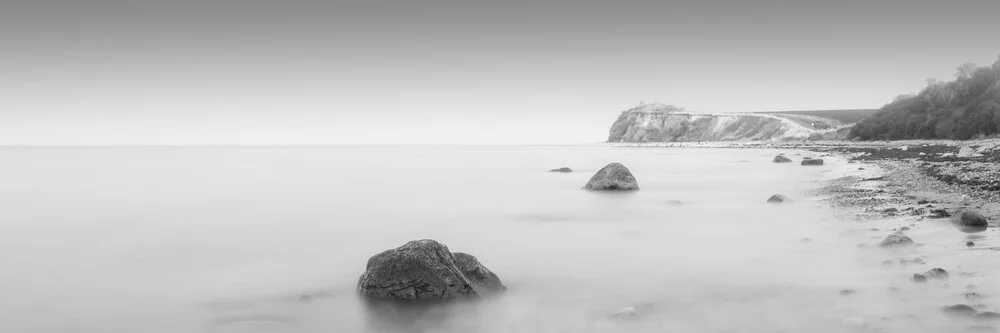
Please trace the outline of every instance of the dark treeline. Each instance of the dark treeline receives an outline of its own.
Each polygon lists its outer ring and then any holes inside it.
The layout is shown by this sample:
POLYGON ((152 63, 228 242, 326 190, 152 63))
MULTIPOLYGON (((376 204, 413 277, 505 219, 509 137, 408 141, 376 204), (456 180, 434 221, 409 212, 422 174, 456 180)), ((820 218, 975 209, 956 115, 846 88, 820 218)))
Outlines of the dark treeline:
POLYGON ((939 139, 955 139, 964 140, 989 136, 1000 133, 1000 58, 990 67, 978 67, 973 64, 964 64, 958 67, 955 81, 943 82, 930 79, 927 87, 917 94, 900 96, 890 103, 884 106, 872 116, 858 123, 851 129, 849 137, 864 140, 939 139))

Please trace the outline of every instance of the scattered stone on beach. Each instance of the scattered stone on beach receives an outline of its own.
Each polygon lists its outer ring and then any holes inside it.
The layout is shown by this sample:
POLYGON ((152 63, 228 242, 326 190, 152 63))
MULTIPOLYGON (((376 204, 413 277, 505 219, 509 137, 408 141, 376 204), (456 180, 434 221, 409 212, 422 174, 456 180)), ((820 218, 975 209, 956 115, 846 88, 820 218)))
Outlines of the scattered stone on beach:
POLYGON ((964 304, 956 304, 958 305, 945 306, 942 310, 945 314, 950 316, 965 317, 970 317, 976 314, 978 311, 972 307, 968 305, 964 304))
POLYGON ((976 211, 967 209, 961 209, 951 216, 952 222, 961 227, 984 228, 988 226, 988 223, 983 215, 976 211))
POLYGON ((973 319, 979 321, 1000 322, 1000 313, 988 311, 984 311, 986 312, 981 312, 976 314, 972 316, 973 319))
POLYGON ((883 248, 892 248, 896 247, 909 246, 914 244, 913 240, 902 232, 894 232, 886 237, 880 244, 879 246, 883 248))
POLYGON ((928 217, 933 218, 947 218, 952 216, 953 215, 946 210, 946 209, 942 208, 940 209, 931 209, 928 217))
POLYGON ((563 167, 561 168, 560 168, 549 170, 550 172, 567 173, 571 173, 572 171, 572 169, 568 167, 563 167))
POLYGON ((783 155, 778 155, 774 157, 772 161, 774 163, 788 163, 793 162, 793 160, 783 155))
POLYGON ((788 202, 793 201, 786 196, 781 194, 773 194, 767 201, 767 203, 778 204, 788 202))
POLYGON ((824 165, 824 160, 822 159, 804 159, 801 163, 802 166, 820 166, 824 165))
POLYGON ((585 190, 606 191, 625 191, 640 190, 636 180, 628 168, 620 163, 611 163, 600 170, 592 177, 584 187, 585 190))
POLYGON ((376 299, 385 299, 409 301, 430 300, 448 300, 481 296, 503 292, 506 288, 499 278, 471 255, 463 253, 452 253, 447 246, 434 240, 425 239, 411 241, 395 249, 388 250, 373 256, 369 259, 366 270, 359 280, 357 289, 364 296, 376 299))

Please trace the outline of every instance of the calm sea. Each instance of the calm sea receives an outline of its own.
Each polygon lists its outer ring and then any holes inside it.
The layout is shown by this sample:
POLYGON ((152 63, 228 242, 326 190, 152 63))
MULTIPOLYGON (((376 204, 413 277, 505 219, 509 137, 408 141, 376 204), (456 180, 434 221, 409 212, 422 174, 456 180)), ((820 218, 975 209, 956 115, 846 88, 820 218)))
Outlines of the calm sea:
POLYGON ((837 332, 849 317, 876 318, 890 306, 900 307, 881 291, 892 284, 876 263, 864 260, 868 251, 843 238, 856 224, 836 220, 810 192, 824 181, 853 167, 833 159, 823 168, 771 163, 774 150, 674 149, 593 147, 14 147, 0 148, 0 292, 0 332, 382 332, 381 318, 366 311, 353 292, 369 256, 416 239, 433 238, 458 251, 474 254, 506 283, 510 292, 497 299, 436 309, 401 326, 420 332, 837 332), (626 194, 591 193, 580 189, 596 170, 611 162, 622 162, 632 170, 642 190, 626 194), (649 303, 633 321, 612 321, 606 316, 625 306, 649 303), (778 192, 797 200, 792 205, 767 205, 765 199, 778 192), (844 289, 880 290, 850 298, 839 294, 844 289), (576 171, 566 174, 545 172, 564 165, 576 171))

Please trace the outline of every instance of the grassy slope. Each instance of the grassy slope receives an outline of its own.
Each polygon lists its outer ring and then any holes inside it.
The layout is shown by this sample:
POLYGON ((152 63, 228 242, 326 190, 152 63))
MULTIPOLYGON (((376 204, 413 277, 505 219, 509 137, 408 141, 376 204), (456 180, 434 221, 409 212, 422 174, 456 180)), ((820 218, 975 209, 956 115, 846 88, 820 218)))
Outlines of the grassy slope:
POLYGON ((878 109, 858 109, 854 110, 823 110, 801 111, 786 111, 758 112, 760 113, 778 115, 800 115, 831 119, 838 121, 844 124, 850 124, 855 123, 870 116, 875 113, 878 109))

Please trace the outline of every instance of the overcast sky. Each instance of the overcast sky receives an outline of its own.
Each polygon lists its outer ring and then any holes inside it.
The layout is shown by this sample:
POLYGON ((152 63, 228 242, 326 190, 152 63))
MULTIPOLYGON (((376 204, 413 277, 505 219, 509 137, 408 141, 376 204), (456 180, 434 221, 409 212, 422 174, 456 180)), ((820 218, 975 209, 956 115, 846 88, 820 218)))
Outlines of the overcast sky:
POLYGON ((949 79, 960 62, 991 63, 1000 55, 1000 1, 878 0, 857 1, 749 0, 707 1, 545 1, 407 0, 395 1, 75 0, 71 1, 5 0, 0 9, 0 144, 535 144, 601 142, 618 113, 642 101, 658 101, 698 111, 723 112, 857 108, 878 108, 896 95, 918 91, 927 78, 949 79))

